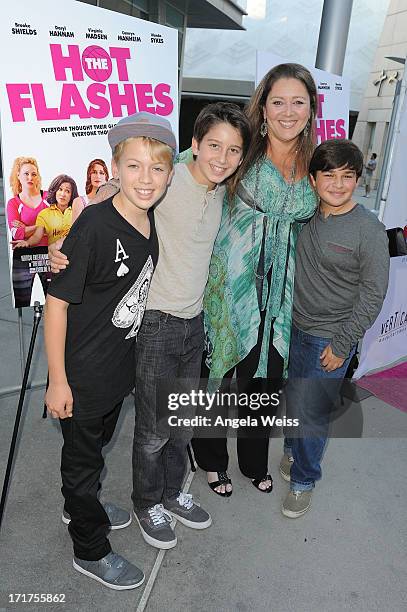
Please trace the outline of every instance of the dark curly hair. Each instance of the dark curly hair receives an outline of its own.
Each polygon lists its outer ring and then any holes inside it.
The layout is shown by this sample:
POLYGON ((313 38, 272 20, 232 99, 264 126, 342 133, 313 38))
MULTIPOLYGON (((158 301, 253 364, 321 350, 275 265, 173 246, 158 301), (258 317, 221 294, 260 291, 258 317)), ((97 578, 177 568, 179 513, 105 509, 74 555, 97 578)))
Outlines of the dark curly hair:
POLYGON ((56 203, 56 193, 64 182, 69 183, 72 189, 71 198, 68 206, 72 206, 73 201, 78 195, 78 191, 76 183, 73 178, 65 174, 60 174, 52 180, 48 190, 47 199, 48 203, 52 205, 56 203))

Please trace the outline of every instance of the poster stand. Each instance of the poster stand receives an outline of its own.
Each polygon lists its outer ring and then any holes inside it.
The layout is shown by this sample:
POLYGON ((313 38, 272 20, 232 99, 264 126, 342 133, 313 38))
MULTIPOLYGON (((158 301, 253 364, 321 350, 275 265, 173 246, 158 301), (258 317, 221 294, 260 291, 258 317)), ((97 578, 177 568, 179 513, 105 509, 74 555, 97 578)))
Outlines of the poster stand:
POLYGON ((24 339, 23 316, 23 309, 18 307, 18 326, 19 338, 20 356, 21 374, 23 379, 24 374, 25 354, 24 339))
POLYGON ((36 338, 43 311, 43 307, 37 301, 34 305, 34 316, 32 332, 27 358, 25 364, 21 389, 16 414, 12 439, 9 451, 8 460, 3 485, 0 506, 0 532, 6 503, 8 490, 12 469, 18 434, 27 385, 36 338))

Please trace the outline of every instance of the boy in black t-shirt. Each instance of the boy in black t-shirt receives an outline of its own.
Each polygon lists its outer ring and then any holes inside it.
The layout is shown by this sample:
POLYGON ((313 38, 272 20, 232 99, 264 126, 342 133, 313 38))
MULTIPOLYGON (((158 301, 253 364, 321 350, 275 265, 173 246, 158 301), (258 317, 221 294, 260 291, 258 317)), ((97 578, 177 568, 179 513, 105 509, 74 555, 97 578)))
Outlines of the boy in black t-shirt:
POLYGON ((120 179, 120 192, 104 202, 86 209, 75 223, 64 243, 63 250, 70 260, 70 266, 51 281, 45 308, 45 338, 49 369, 49 385, 45 400, 48 410, 54 418, 59 418, 64 439, 61 461, 62 490, 65 500, 63 521, 68 524, 74 547, 73 565, 75 569, 113 589, 119 590, 135 588, 144 582, 144 572, 113 551, 106 536, 109 529, 125 528, 131 521, 130 514, 110 503, 101 504, 98 500, 99 480, 103 466, 102 447, 111 440, 124 398, 134 386, 134 344, 143 316, 150 282, 158 257, 158 244, 151 207, 162 197, 172 177, 172 164, 176 143, 169 121, 149 113, 138 113, 120 121, 107 135, 113 152, 113 167, 120 179))

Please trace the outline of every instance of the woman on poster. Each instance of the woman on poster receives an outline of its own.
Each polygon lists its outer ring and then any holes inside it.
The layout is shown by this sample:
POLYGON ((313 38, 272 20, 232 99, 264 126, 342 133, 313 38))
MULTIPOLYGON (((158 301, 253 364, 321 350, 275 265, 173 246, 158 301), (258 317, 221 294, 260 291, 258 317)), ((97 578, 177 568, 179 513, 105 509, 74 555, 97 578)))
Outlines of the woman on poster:
POLYGON ((37 217, 35 231, 28 239, 12 242, 15 249, 32 247, 38 244, 47 236, 49 246, 69 233, 72 222, 72 204, 74 200, 78 195, 77 187, 74 179, 67 175, 62 174, 54 178, 50 185, 47 198, 50 207, 41 212, 37 217))
MULTIPOLYGON (((41 177, 37 160, 28 156, 22 156, 15 159, 13 165, 10 176, 10 185, 13 195, 7 204, 7 222, 11 235, 12 241, 26 240, 34 234, 36 227, 35 223, 39 213, 49 207, 46 197, 46 192, 41 191, 41 177)), ((32 286, 34 275, 30 273, 29 263, 21 259, 21 252, 12 258, 12 280, 15 308, 29 306, 32 286)), ((40 277, 45 292, 50 274, 40 273, 40 277)), ((44 235, 37 246, 42 247, 48 247, 47 235, 44 235)))
POLYGON ((79 196, 74 199, 72 206, 72 223, 78 218, 81 213, 88 205, 93 203, 93 199, 95 198, 97 190, 109 180, 109 173, 106 164, 102 159, 96 158, 89 163, 87 169, 85 191, 86 196, 79 196))

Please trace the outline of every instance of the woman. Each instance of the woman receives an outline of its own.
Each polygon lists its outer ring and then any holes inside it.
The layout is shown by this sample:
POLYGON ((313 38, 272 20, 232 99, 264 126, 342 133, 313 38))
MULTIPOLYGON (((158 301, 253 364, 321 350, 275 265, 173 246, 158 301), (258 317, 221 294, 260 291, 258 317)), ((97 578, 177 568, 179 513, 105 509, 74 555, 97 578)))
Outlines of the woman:
MULTIPOLYGON (((213 252, 204 304, 208 345, 209 389, 218 387, 223 378, 222 389, 226 389, 235 370, 239 392, 245 394, 278 392, 280 381, 287 364, 291 322, 295 244, 302 223, 313 215, 317 201, 308 179, 308 166, 315 142, 314 123, 317 107, 317 94, 315 84, 308 70, 297 64, 282 64, 271 69, 258 86, 247 109, 253 132, 250 149, 229 187, 228 201, 224 207, 221 226, 213 252)), ((237 447, 240 469, 260 491, 269 493, 272 489, 272 479, 267 469, 270 427, 260 428, 239 427, 237 447)), ((229 496, 233 490, 227 472, 228 458, 226 438, 196 438, 193 443, 197 464, 208 473, 208 485, 220 496, 229 496)), ((254 413, 246 406, 239 406, 239 417, 258 416, 260 411, 254 413)), ((263 414, 273 415, 273 406, 263 409, 263 414)))
POLYGON ((35 230, 28 239, 13 242, 14 248, 26 248, 35 246, 41 243, 44 237, 47 237, 49 245, 66 236, 69 232, 72 222, 72 204, 74 199, 78 197, 77 187, 74 179, 67 175, 62 174, 54 178, 50 185, 47 198, 50 206, 37 216, 35 230))
MULTIPOLYGON (((48 208, 49 204, 46 200, 46 195, 41 189, 41 179, 38 164, 35 158, 27 157, 18 157, 14 161, 10 177, 10 186, 14 196, 7 204, 7 216, 8 224, 13 240, 23 240, 31 236, 35 230, 35 223, 37 216, 43 209, 48 208)), ((46 235, 39 246, 47 246, 47 240, 46 235)))
POLYGON ((86 206, 91 204, 96 195, 98 188, 106 183, 109 179, 109 175, 107 167, 105 163, 102 159, 97 158, 90 162, 87 168, 87 175, 85 189, 86 196, 79 196, 73 201, 72 208, 72 223, 77 219, 86 206))
MULTIPOLYGON (((10 176, 10 185, 13 195, 7 204, 7 220, 11 235, 12 241, 28 239, 35 232, 35 225, 38 214, 49 206, 46 200, 46 194, 41 189, 41 177, 37 160, 27 156, 22 156, 15 159, 13 165, 10 176)), ((32 287, 35 275, 31 273, 29 263, 21 258, 21 254, 13 256, 12 271, 12 280, 15 308, 30 306, 32 287)), ((40 272, 39 276, 45 292, 50 274, 40 272)), ((44 236, 37 246, 48 247, 47 236, 44 236)))

